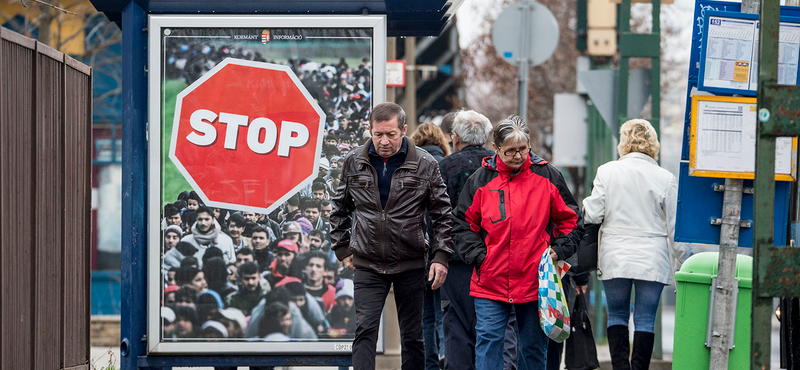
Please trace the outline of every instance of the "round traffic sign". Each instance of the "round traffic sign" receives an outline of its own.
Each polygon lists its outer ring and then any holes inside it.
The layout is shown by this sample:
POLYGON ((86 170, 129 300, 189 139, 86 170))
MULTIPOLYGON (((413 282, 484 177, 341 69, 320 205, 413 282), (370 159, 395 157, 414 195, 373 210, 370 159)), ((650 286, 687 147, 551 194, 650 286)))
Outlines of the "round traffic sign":
POLYGON ((492 41, 499 56, 509 63, 516 65, 523 59, 527 57, 530 65, 535 66, 544 63, 553 53, 558 45, 559 37, 559 30, 557 20, 547 7, 533 1, 525 1, 511 4, 503 10, 495 21, 492 31, 492 41))
POLYGON ((170 159, 208 206, 268 213, 317 177, 326 115, 288 66, 227 58, 180 93, 177 97, 169 154, 170 159))

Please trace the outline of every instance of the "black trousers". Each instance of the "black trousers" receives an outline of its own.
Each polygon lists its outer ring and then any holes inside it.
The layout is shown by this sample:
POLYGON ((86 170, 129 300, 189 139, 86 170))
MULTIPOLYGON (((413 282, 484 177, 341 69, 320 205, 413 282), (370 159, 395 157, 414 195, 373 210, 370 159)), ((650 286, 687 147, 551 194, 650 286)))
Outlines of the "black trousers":
POLYGON ((445 370, 475 370, 475 351, 476 333, 475 328, 476 320, 474 302, 474 298, 470 296, 470 281, 473 271, 473 266, 459 261, 450 261, 447 278, 441 288, 443 304, 443 322, 445 349, 445 370))
POLYGON ((352 349, 352 357, 354 370, 371 370, 375 369, 377 339, 381 314, 390 288, 393 284, 401 338, 402 350, 402 362, 401 369, 406 370, 416 370, 424 368, 425 361, 424 344, 422 326, 423 302, 425 287, 425 269, 421 268, 396 274, 382 274, 362 268, 357 268, 354 275, 354 300, 356 312, 356 331, 352 349))

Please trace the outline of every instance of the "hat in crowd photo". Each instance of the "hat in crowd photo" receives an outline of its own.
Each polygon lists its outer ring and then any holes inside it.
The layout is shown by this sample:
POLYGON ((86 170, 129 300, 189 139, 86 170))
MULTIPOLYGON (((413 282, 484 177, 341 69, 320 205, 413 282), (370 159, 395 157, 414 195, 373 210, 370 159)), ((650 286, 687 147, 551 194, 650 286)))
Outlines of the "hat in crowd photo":
POLYGON ((324 157, 321 157, 319 163, 319 168, 325 169, 326 170, 330 170, 330 164, 328 159, 324 157))
POLYGON ((168 322, 171 323, 175 322, 176 318, 176 314, 175 313, 171 308, 167 307, 161 307, 161 317, 168 322))
POLYGON ((285 277, 275 284, 275 287, 278 287, 285 286, 291 283, 301 283, 301 281, 299 278, 292 276, 287 276, 285 277))
POLYGON ((340 279, 340 281, 336 284, 336 288, 335 299, 339 299, 341 297, 345 297, 354 298, 354 282, 350 279, 340 279))
POLYGON ((165 235, 171 232, 176 233, 180 239, 183 235, 183 233, 180 227, 176 225, 169 225, 164 231, 164 235, 165 235))
POLYGON ((301 225, 294 221, 287 221, 282 225, 281 230, 283 235, 289 234, 292 233, 302 233, 302 230, 301 225))
POLYGON ((210 328, 218 332, 223 336, 221 337, 227 338, 228 336, 228 331, 226 327, 221 323, 218 321, 213 320, 209 320, 205 322, 202 325, 201 329, 204 331, 210 328))
POLYGON ((164 294, 179 290, 181 288, 177 285, 168 285, 164 290, 164 294))
POLYGON ((197 300, 196 298, 197 303, 211 303, 213 302, 217 304, 218 309, 223 309, 224 305, 222 300, 220 296, 216 291, 210 290, 205 290, 197 295, 197 300), (214 298, 208 298, 209 296, 214 298))
POLYGON ((288 251, 293 252, 296 254, 298 253, 298 247, 297 245, 294 241, 286 239, 285 240, 281 240, 276 247, 276 249, 280 248, 288 251))
POLYGON ((247 320, 243 312, 236 308, 231 307, 219 311, 220 314, 227 319, 235 322, 239 325, 240 329, 244 330, 247 324, 247 320))
POLYGON ((304 217, 300 217, 296 222, 300 225, 302 233, 307 235, 310 231, 314 229, 314 227, 308 219, 304 217))
POLYGON ((287 289, 292 296, 301 296, 305 295, 305 289, 303 285, 300 281, 294 281, 285 284, 286 289, 287 289))

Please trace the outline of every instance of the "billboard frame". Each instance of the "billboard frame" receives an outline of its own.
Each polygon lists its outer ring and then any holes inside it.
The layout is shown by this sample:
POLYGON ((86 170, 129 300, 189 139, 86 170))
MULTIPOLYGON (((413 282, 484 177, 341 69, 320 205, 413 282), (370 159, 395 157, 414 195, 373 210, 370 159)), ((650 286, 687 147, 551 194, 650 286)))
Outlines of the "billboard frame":
MULTIPOLYGON (((372 94, 371 101, 373 106, 386 101, 385 74, 387 19, 386 15, 167 15, 146 15, 148 25, 147 44, 148 71, 147 82, 147 169, 147 253, 147 291, 146 350, 147 354, 204 355, 304 355, 305 361, 297 360, 302 363, 308 362, 307 355, 351 355, 352 340, 339 340, 272 342, 248 340, 206 341, 192 338, 184 341, 162 341, 161 336, 160 301, 163 290, 160 268, 161 230, 160 226, 161 204, 161 108, 161 79, 162 75, 161 44, 162 28, 320 28, 333 29, 372 28, 372 94)), ((382 321, 378 342, 378 352, 384 352, 384 326, 382 321)))

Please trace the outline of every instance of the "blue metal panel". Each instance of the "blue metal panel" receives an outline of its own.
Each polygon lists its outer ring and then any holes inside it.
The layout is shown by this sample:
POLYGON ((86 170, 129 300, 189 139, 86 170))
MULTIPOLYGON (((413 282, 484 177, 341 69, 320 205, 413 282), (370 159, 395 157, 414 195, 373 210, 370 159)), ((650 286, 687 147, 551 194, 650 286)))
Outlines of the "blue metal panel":
MULTIPOLYGON (((677 217, 676 222, 675 240, 681 242, 713 244, 719 244, 720 236, 720 226, 710 225, 711 218, 720 218, 722 213, 723 193, 713 191, 713 185, 723 185, 725 181, 720 178, 694 177, 687 174, 689 166, 687 162, 681 162, 680 169, 677 217)), ((786 245, 788 221, 790 182, 778 181, 775 186, 774 237, 774 245, 779 246, 786 245)), ((741 220, 753 220, 753 194, 743 194, 742 201, 741 220)), ((739 246, 753 248, 753 228, 740 228, 739 241, 739 246)), ((753 180, 744 180, 744 187, 753 187, 753 180)))
MULTIPOLYGON (((342 0, 338 1, 322 0, 244 0, 229 2, 206 0, 135 0, 149 14, 366 14, 387 14, 387 36, 438 36, 450 20, 447 14, 450 6, 446 0, 342 0)), ((121 26, 122 22, 120 12, 130 0, 90 0, 96 9, 121 26)))
POLYGON ((124 23, 122 41, 123 65, 122 86, 123 94, 122 111, 122 149, 124 154, 122 164, 122 239, 121 257, 122 297, 121 330, 122 342, 120 350, 122 369, 128 370, 137 369, 137 357, 146 353, 146 343, 142 340, 146 332, 146 294, 147 282, 146 273, 147 261, 146 257, 147 233, 146 221, 147 189, 147 146, 146 135, 147 105, 147 83, 145 71, 147 54, 146 27, 146 12, 135 2, 130 2, 123 12, 124 23))
POLYGON ((120 315, 121 311, 121 273, 117 270, 109 271, 93 271, 91 278, 91 315, 120 315))

